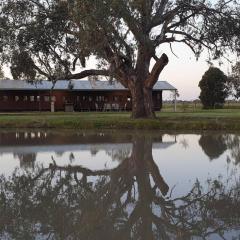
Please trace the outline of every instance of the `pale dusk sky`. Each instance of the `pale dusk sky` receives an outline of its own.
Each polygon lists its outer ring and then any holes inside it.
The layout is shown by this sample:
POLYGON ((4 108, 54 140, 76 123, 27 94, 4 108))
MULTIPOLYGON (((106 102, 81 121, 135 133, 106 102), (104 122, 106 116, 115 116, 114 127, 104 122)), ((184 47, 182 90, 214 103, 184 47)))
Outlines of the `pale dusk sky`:
MULTIPOLYGON (((180 95, 179 99, 184 100, 194 100, 198 98, 200 93, 200 89, 198 86, 198 84, 201 79, 203 75, 208 69, 210 66, 207 62, 208 55, 206 51, 201 55, 198 61, 196 59, 190 48, 182 44, 175 44, 173 48, 174 52, 178 57, 178 58, 172 54, 170 50, 167 46, 162 52, 166 52, 170 60, 168 64, 160 75, 159 79, 167 81, 171 84, 178 89, 180 95)), ((224 59, 217 60, 213 62, 213 66, 218 67, 226 74, 231 70, 231 63, 224 59), (220 60, 224 63, 219 65, 220 60)), ((167 97, 167 94, 164 95, 167 97)))

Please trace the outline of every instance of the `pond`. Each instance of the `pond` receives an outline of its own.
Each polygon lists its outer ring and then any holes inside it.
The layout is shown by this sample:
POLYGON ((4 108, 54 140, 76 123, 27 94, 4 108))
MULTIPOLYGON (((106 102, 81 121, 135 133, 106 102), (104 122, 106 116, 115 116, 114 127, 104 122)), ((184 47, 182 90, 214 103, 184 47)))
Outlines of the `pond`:
POLYGON ((212 132, 194 133, 166 133, 159 131, 83 131, 9 130, 0 132, 0 239, 37 239, 41 240, 50 239, 151 239, 240 239, 240 134, 212 132))

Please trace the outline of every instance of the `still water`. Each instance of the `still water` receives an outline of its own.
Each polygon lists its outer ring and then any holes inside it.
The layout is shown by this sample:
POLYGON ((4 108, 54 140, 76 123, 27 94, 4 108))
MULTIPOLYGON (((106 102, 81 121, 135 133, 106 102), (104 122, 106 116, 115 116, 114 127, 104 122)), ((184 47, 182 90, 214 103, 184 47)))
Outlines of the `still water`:
POLYGON ((87 239, 91 240, 114 239, 209 239, 240 239, 240 134, 216 133, 211 132, 180 134, 167 134, 162 132, 100 131, 102 132, 86 131, 69 132, 65 131, 47 131, 41 130, 14 131, 0 131, 0 210, 0 239, 37 239, 41 240, 62 239, 87 239))

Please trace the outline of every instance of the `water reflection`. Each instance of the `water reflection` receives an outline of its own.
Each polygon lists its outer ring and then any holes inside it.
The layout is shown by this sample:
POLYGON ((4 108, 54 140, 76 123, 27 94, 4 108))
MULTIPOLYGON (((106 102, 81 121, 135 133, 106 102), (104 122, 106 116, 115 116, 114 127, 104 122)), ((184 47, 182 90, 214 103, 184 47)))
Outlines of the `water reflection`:
POLYGON ((225 135, 219 134, 203 134, 200 139, 199 142, 199 144, 202 148, 207 156, 209 156, 210 160, 216 159, 220 157, 227 149, 227 144, 225 135))
MULTIPOLYGON (((22 168, 33 168, 37 159, 40 154, 47 154, 49 159, 53 154, 55 158, 60 158, 67 153, 70 163, 74 163, 76 152, 89 152, 92 157, 97 155, 99 152, 104 151, 106 156, 109 156, 112 161, 118 161, 120 162, 131 154, 133 138, 132 134, 127 132, 112 132, 108 131, 102 132, 87 131, 71 132, 67 131, 63 132, 43 131, 17 131, 19 132, 11 131, 2 131, 0 134, 0 154, 3 158, 8 154, 13 154, 13 159, 18 159, 22 168)), ((151 132, 150 134, 154 139, 154 144, 155 148, 165 148, 175 143, 175 139, 163 143, 162 138, 162 134, 155 134, 153 137, 151 132)), ((66 156, 64 156, 65 160, 66 156)))
POLYGON ((189 144, 186 138, 183 138, 179 141, 181 146, 185 149, 187 149, 189 146, 189 144))
POLYGON ((14 158, 15 158, 19 159, 20 163, 20 167, 24 169, 31 168, 33 169, 34 168, 36 159, 37 153, 30 153, 26 154, 22 153, 13 153, 14 158))
MULTIPOLYGON (((0 239, 123 239, 178 239, 182 240, 193 239, 232 239, 232 237, 239 237, 240 201, 240 187, 239 176, 235 174, 228 177, 226 185, 224 178, 208 179, 207 189, 197 180, 186 195, 174 198, 168 183, 153 158, 153 145, 162 138, 160 134, 141 134, 135 133, 127 136, 119 134, 114 142, 123 142, 130 143, 130 151, 111 151, 107 153, 120 162, 116 167, 109 169, 93 170, 83 166, 77 165, 60 166, 54 157, 48 167, 35 166, 33 170, 27 170, 23 173, 15 171, 10 178, 2 177, 0 181, 0 239)), ((72 152, 69 156, 71 162, 76 158, 72 152)), ((160 146, 166 147, 169 143, 160 146)), ((89 134, 87 138, 92 139, 89 134)))
POLYGON ((199 140, 199 144, 202 148, 205 153, 209 158, 211 160, 217 159, 228 149, 230 153, 231 158, 235 163, 236 165, 240 163, 240 136, 236 134, 213 134, 209 133, 211 134, 202 134, 199 140))
POLYGON ((227 146, 230 150, 231 159, 232 158, 233 158, 235 162, 236 165, 240 163, 240 136, 236 135, 228 135, 225 137, 227 146))

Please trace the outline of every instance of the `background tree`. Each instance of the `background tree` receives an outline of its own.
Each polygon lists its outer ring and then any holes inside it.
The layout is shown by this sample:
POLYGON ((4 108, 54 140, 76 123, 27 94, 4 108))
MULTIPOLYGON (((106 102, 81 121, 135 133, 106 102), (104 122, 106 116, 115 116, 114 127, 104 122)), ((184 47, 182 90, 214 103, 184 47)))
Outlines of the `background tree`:
POLYGON ((215 4, 205 0, 117 0, 96 1, 82 0, 62 1, 58 0, 3 0, 0 10, 0 48, 3 54, 3 59, 11 63, 14 78, 34 78, 38 73, 54 81, 58 79, 78 79, 93 75, 99 76, 103 75, 117 80, 130 90, 132 97, 132 105, 133 117, 154 117, 152 97, 152 89, 169 60, 166 54, 159 54, 163 44, 171 46, 173 42, 188 45, 197 58, 206 47, 214 58, 218 58, 227 50, 239 50, 240 28, 239 3, 234 0, 219 0, 215 4), (86 62, 90 56, 95 56, 99 63, 98 69, 83 70, 78 68, 76 73, 76 66, 86 67, 86 62), (153 67, 149 66, 152 61, 153 67))
POLYGON ((228 83, 230 92, 232 96, 236 99, 239 99, 240 97, 240 62, 238 62, 232 67, 232 71, 229 77, 228 83))
POLYGON ((228 79, 226 75, 219 69, 214 67, 210 67, 205 73, 199 83, 199 86, 201 90, 200 97, 199 97, 202 103, 204 108, 211 108, 220 107, 224 104, 225 100, 225 99, 228 95, 227 81, 228 79))

